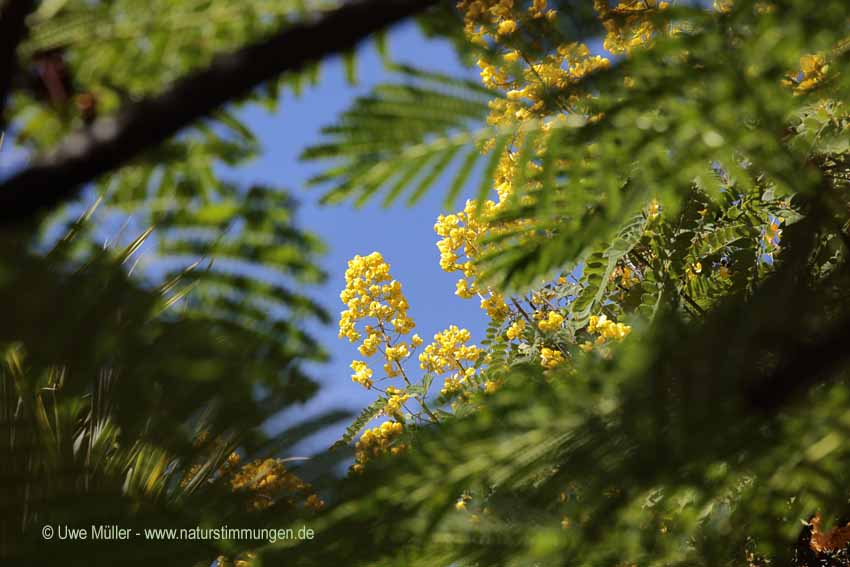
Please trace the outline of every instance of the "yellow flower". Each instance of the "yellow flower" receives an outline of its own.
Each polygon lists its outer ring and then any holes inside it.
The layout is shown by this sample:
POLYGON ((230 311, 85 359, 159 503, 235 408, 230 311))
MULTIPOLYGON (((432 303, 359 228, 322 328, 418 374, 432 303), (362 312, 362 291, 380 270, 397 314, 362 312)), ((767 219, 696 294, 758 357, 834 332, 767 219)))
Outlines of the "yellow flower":
POLYGON ((543 17, 546 9, 546 0, 533 0, 531 5, 528 10, 529 15, 536 18, 543 17))
POLYGON ((517 62, 520 56, 519 52, 515 50, 507 52, 503 56, 503 58, 506 62, 511 63, 517 62))
POLYGON ((475 345, 468 346, 464 344, 472 338, 470 332, 465 329, 460 329, 454 324, 447 329, 434 335, 434 342, 426 347, 419 357, 421 368, 426 371, 442 374, 455 369, 464 362, 474 363, 482 351, 475 345))
POLYGON ((381 344, 383 336, 375 332, 369 334, 360 346, 358 350, 362 356, 367 357, 374 355, 377 351, 378 346, 381 344))
POLYGON ((305 506, 310 509, 317 511, 323 509, 325 505, 324 501, 320 499, 318 495, 312 494, 305 500, 305 506))
POLYGON ((599 335, 596 340, 597 344, 603 344, 609 339, 621 340, 630 334, 631 327, 622 323, 616 323, 607 319, 604 314, 600 316, 591 316, 587 328, 588 333, 598 333, 599 335))
POLYGON ((800 65, 802 77, 797 86, 797 91, 805 91, 813 89, 824 79, 829 68, 823 55, 817 54, 804 55, 800 59, 800 65))
MULTIPOLYGON (((245 464, 237 470, 229 473, 227 477, 232 490, 250 495, 248 505, 250 509, 259 510, 268 508, 281 498, 288 494, 310 492, 310 485, 294 474, 288 471, 282 460, 270 458, 256 460, 245 464)), ((316 504, 316 499, 311 500, 308 495, 306 504, 316 504)))
POLYGON ((389 360, 384 363, 383 368, 385 374, 387 378, 393 378, 401 374, 400 370, 398 369, 398 365, 393 363, 394 362, 389 360))
POLYGON ((403 431, 403 425, 399 422, 393 422, 389 421, 383 423, 379 426, 366 430, 358 441, 355 446, 355 464, 351 467, 351 471, 355 473, 363 472, 365 463, 372 457, 375 457, 386 453, 397 454, 406 448, 404 444, 395 444, 396 439, 400 436, 403 431))
POLYGON ((498 35, 508 35, 512 33, 516 30, 517 26, 515 20, 508 19, 503 21, 498 25, 497 30, 498 35))
POLYGON ((348 308, 340 313, 339 336, 353 343, 358 341, 363 337, 357 329, 357 323, 365 319, 374 319, 377 325, 365 325, 366 337, 358 348, 361 355, 367 357, 374 355, 382 343, 389 347, 390 341, 387 331, 402 335, 407 333, 416 325, 408 315, 408 303, 403 293, 401 284, 391 278, 389 265, 377 251, 367 256, 356 256, 349 261, 345 275, 346 287, 340 294, 341 300, 348 308))
POLYGON ((545 369, 552 369, 558 366, 564 362, 564 354, 559 350, 546 347, 542 347, 540 352, 541 364, 545 369))
POLYGON ((410 352, 407 343, 402 342, 395 346, 388 346, 385 352, 387 360, 392 361, 400 361, 410 356, 410 352))
POLYGON ((661 210, 661 206, 657 199, 653 199, 648 206, 647 211, 647 215, 649 219, 654 219, 660 214, 661 210))
POLYGON ((548 332, 552 332, 561 328, 564 320, 563 316, 558 311, 550 311, 545 319, 540 320, 538 323, 538 327, 541 331, 548 332))
POLYGON ((352 376, 352 381, 360 384, 370 390, 372 386, 371 376, 372 378, 373 372, 364 361, 353 360, 350 366, 355 372, 352 376))
POLYGON ((411 396, 407 394, 394 394, 389 398, 385 407, 384 408, 384 413, 389 416, 393 417, 397 417, 401 412, 403 405, 411 396))
POLYGON ((456 392, 462 389, 462 384, 457 378, 453 377, 447 377, 442 387, 440 392, 441 396, 447 396, 456 392))
POLYGON ((462 494, 458 499, 455 504, 455 510, 462 511, 467 509, 467 503, 472 500, 471 496, 467 494, 462 494))
POLYGON ((485 310, 490 318, 496 321, 500 321, 510 313, 510 311, 504 300, 504 297, 500 294, 495 292, 491 292, 490 296, 481 300, 480 307, 485 310))
POLYGON ((506 332, 506 335, 509 340, 514 340, 520 337, 525 329, 526 324, 524 319, 519 319, 510 325, 506 332))
POLYGON ((474 285, 470 285, 465 279, 459 279, 456 284, 456 289, 455 294, 460 297, 467 299, 475 296, 477 292, 474 285))
POLYGON ((700 262, 696 262, 686 267, 686 274, 689 279, 693 279, 697 277, 697 275, 701 273, 702 269, 702 266, 700 262))

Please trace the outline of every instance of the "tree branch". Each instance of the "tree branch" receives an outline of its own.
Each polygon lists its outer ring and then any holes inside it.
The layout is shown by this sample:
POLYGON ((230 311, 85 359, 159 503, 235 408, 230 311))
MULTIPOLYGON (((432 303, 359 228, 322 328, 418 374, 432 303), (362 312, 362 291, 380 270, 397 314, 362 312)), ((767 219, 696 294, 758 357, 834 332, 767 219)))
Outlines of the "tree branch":
POLYGON ((114 170, 225 104, 248 94, 259 85, 285 72, 296 71, 327 56, 352 49, 370 34, 424 10, 438 0, 355 0, 322 15, 313 21, 293 25, 262 41, 216 58, 208 68, 178 80, 161 94, 136 102, 115 116, 98 119, 91 127, 72 133, 52 151, 0 185, 0 223, 20 222, 76 196, 81 186, 110 171, 114 170))
POLYGON ((5 130, 5 122, 4 117, 6 102, 11 86, 13 77, 17 74, 17 48, 26 36, 27 31, 26 18, 35 8, 35 0, 6 0, 0 13, 0 130, 5 130))

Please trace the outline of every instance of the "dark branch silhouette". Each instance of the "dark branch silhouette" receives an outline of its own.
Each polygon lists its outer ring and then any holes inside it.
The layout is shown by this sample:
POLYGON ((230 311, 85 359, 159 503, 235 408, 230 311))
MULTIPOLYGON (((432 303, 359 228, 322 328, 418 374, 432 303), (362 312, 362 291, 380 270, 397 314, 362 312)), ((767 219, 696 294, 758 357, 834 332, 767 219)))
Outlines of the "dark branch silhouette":
POLYGON ((72 133, 52 151, 0 185, 0 223, 22 222, 77 195, 81 186, 119 167, 229 102, 249 94, 255 87, 284 73, 298 70, 327 56, 349 50, 371 34, 430 7, 437 0, 362 0, 349 3, 322 15, 313 21, 293 25, 266 39, 215 59, 209 67, 179 80, 161 94, 136 102, 115 116, 97 119, 91 127, 72 133))
POLYGON ((5 129, 5 121, 4 117, 6 102, 12 83, 12 79, 15 75, 17 70, 17 48, 27 34, 26 18, 35 8, 35 0, 6 0, 0 12, 0 130, 5 129))

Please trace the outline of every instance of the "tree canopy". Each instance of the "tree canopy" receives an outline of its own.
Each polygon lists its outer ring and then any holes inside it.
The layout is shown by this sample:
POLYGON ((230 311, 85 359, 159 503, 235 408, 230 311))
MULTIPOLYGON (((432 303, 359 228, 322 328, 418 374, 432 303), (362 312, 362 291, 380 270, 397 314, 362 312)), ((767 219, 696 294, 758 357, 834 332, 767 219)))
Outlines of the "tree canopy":
POLYGON ((642 0, 461 0, 457 5, 397 0, 312 5, 161 0, 158 10, 143 2, 6 1, 0 19, 0 101, 7 100, 8 135, 38 156, 0 185, 3 227, 0 290, 10 315, 2 328, 0 557, 50 565, 61 546, 64 564, 156 562, 167 564, 459 566, 850 565, 848 373, 850 221, 847 58, 850 6, 840 0, 726 0, 713 3, 642 0), (216 164, 238 165, 262 149, 232 105, 276 102, 280 88, 299 90, 314 80, 317 62, 406 17, 416 17, 425 32, 445 37, 480 74, 481 83, 389 61, 397 81, 380 85, 333 120, 301 158, 324 164, 312 183, 323 188, 325 202, 417 201, 444 185, 447 210, 434 225, 440 269, 457 275, 456 295, 479 302, 489 320, 486 336, 475 338, 456 320, 429 340, 418 335, 404 288, 379 250, 350 259, 340 295, 339 337, 352 346, 351 379, 376 395, 332 448, 306 462, 288 460, 287 451, 302 437, 345 416, 332 410, 271 439, 260 427, 267 418, 316 392, 302 364, 326 353, 304 329, 308 321, 333 321, 308 288, 322 279, 320 239, 294 223, 292 195, 277 187, 242 187, 218 178, 216 164), (314 539, 160 541, 45 545, 40 528, 61 523, 153 526, 311 527, 314 539), (115 216, 131 218, 139 236, 105 249, 95 229, 115 216), (136 278, 130 259, 148 253, 164 266, 156 278, 136 278))

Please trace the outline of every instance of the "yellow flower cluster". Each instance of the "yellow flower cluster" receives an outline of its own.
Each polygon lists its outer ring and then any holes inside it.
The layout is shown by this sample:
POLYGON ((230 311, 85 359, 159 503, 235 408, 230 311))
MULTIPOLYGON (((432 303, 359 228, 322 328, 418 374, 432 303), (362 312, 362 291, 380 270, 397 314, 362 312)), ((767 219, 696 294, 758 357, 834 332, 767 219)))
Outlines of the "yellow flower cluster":
MULTIPOLYGON (((401 290, 401 284, 391 278, 389 265, 377 251, 367 256, 355 256, 348 264, 348 268, 345 273, 346 287, 340 294, 340 299, 349 308, 341 313, 339 325, 340 338, 346 337, 352 344, 360 339, 361 335, 356 329, 357 320, 374 317, 386 332, 392 330, 400 334, 408 333, 416 324, 407 316, 408 304, 401 290)), ((377 329, 370 327, 367 331, 369 336, 380 334, 377 329)))
POLYGON ((485 252, 492 252, 492 244, 488 244, 486 250, 482 240, 488 234, 507 227, 495 225, 491 220, 499 211, 510 194, 511 187, 508 177, 511 173, 510 159, 504 156, 496 170, 496 190, 499 195, 499 203, 488 200, 483 202, 480 211, 476 211, 476 201, 468 200, 462 211, 448 215, 439 215, 433 229, 441 238, 437 243, 437 248, 440 252, 440 268, 447 272, 460 272, 464 275, 457 283, 455 294, 462 298, 481 297, 480 306, 493 321, 500 322, 512 312, 505 302, 504 295, 490 288, 480 288, 476 282, 478 274, 474 262, 485 252))
POLYGON ((475 214, 475 201, 468 200, 463 211, 453 214, 439 216, 434 226, 435 231, 441 238, 437 244, 440 255, 440 268, 447 272, 462 272, 463 278, 458 280, 455 293, 461 298, 469 298, 481 295, 480 307, 494 320, 502 320, 510 312, 502 295, 492 290, 479 290, 474 280, 477 273, 473 263, 480 253, 480 241, 490 226, 484 219, 495 212, 495 202, 486 201, 479 215, 475 214))
POLYGON ((553 332, 558 330, 561 328, 565 318, 557 311, 549 311, 547 316, 538 322, 538 328, 544 332, 553 332))
POLYGON ((646 211, 648 219, 652 220, 657 218, 661 212, 661 206, 660 202, 656 199, 652 199, 652 200, 647 207, 646 211))
MULTIPOLYGON (((519 72, 515 71, 516 65, 511 61, 519 58, 519 51, 511 50, 504 54, 502 58, 508 66, 504 67, 482 59, 477 62, 481 72, 482 82, 489 88, 505 90, 505 98, 493 99, 489 104, 491 111, 487 122, 494 125, 513 123, 544 118, 552 114, 552 110, 575 112, 586 96, 575 87, 587 74, 609 67, 610 61, 604 57, 591 54, 586 44, 574 42, 557 46, 552 53, 544 55, 534 62, 524 56, 525 64, 519 72), (558 106, 551 102, 553 91, 566 91, 573 87, 558 106)), ((560 112, 550 123, 554 124, 564 117, 560 112)), ((520 146, 523 138, 519 137, 516 146, 520 146)))
POLYGON ((361 385, 367 389, 371 389, 373 384, 371 380, 373 373, 372 369, 363 361, 354 360, 351 364, 351 367, 354 372, 351 380, 361 385))
POLYGON ((351 468, 352 472, 358 473, 363 471, 368 460, 389 452, 394 455, 400 453, 407 447, 403 444, 393 444, 403 432, 403 425, 399 422, 387 422, 381 423, 381 425, 365 431, 355 446, 355 462, 351 468))
MULTIPOLYGON (((408 420, 414 423, 425 420, 432 422, 440 421, 437 415, 428 408, 425 389, 409 389, 414 385, 404 366, 424 340, 415 333, 405 340, 414 324, 407 313, 408 303, 401 290, 401 284, 392 278, 389 265, 378 252, 366 256, 356 256, 350 261, 345 275, 346 285, 340 296, 348 309, 341 313, 339 336, 352 342, 361 341, 358 347, 360 354, 367 357, 380 353, 384 360, 383 370, 386 378, 401 376, 404 382, 404 388, 389 386, 384 389, 376 388, 385 402, 381 413, 393 420, 365 432, 356 445, 356 462, 352 470, 360 471, 368 458, 384 452, 395 454, 404 449, 404 445, 394 445, 393 441, 408 420), (365 338, 357 327, 362 323, 365 338)), ((453 326, 434 336, 435 342, 427 347, 419 356, 420 366, 427 371, 443 374, 453 372, 451 377, 458 385, 476 373, 473 365, 480 353, 479 347, 466 345, 471 336, 469 331, 453 326)), ((374 371, 366 361, 356 360, 351 362, 352 380, 368 389, 372 389, 374 371)), ((486 309, 492 313, 508 311, 501 296, 492 295, 486 299, 486 309)))
MULTIPOLYGON (((609 63, 605 58, 592 55, 584 44, 571 43, 553 46, 553 52, 534 60, 513 46, 501 52, 501 59, 482 59, 478 61, 484 85, 505 91, 507 97, 491 100, 489 123, 496 125, 545 117, 551 113, 552 91, 569 87, 594 70, 606 67, 609 63)), ((475 261, 495 249, 484 250, 483 237, 518 228, 529 221, 515 221, 497 224, 493 220, 514 192, 513 181, 516 166, 514 150, 524 144, 525 134, 520 132, 509 150, 500 157, 494 177, 494 186, 499 198, 497 202, 484 201, 477 216, 474 212, 477 203, 468 200, 463 211, 450 215, 440 215, 434 229, 441 238, 438 244, 441 268, 449 272, 462 272, 464 277, 457 283, 456 294, 462 297, 481 296, 481 307, 497 322, 502 320, 511 312, 501 295, 489 289, 480 289, 476 281, 475 261)), ((461 0, 457 5, 464 15, 467 35, 471 41, 484 45, 499 45, 528 26, 549 26, 557 12, 547 8, 547 0, 461 0)), ((581 95, 571 95, 565 103, 572 112, 581 95)), ((529 199, 528 184, 520 201, 526 203, 529 199)), ((536 162, 524 164, 533 170, 540 168, 536 162)), ((537 142, 538 151, 545 146, 545 138, 537 142)), ((557 122, 564 117, 559 113, 551 122, 557 122)))
POLYGON ((463 388, 463 384, 459 378, 451 377, 446 378, 440 392, 441 396, 447 396, 459 392, 463 388))
POLYGON ((517 26, 514 20, 507 19, 500 22, 497 27, 497 31, 498 35, 508 35, 516 31, 517 26))
MULTIPOLYGON (((209 480, 220 480, 228 484, 233 491, 248 494, 248 510, 263 510, 280 501, 285 501, 291 506, 296 506, 298 495, 305 497, 304 506, 315 511, 319 510, 325 505, 320 497, 312 491, 311 485, 286 469, 283 460, 273 458, 261 459, 244 464, 238 452, 232 450, 221 465, 211 476, 209 480)), ((210 442, 208 431, 201 431, 194 440, 194 447, 200 447, 208 443, 216 451, 221 450, 225 443, 222 439, 215 439, 210 442)), ((191 466, 180 482, 180 486, 185 489, 206 465, 199 463, 191 466)), ((237 560, 235 564, 239 565, 241 560, 237 560)))
POLYGON ((631 327, 622 323, 616 323, 610 320, 604 314, 600 316, 591 316, 588 325, 587 329, 589 333, 599 333, 600 338, 621 340, 630 334, 631 327))
POLYGON ((412 396, 394 387, 390 386, 386 388, 386 393, 389 397, 386 405, 384 408, 384 412, 387 416, 399 418, 400 414, 405 402, 409 400, 412 396))
POLYGON ((506 335, 509 340, 515 340, 519 338, 522 334, 526 328, 526 324, 524 319, 519 319, 511 324, 506 331, 506 335))
POLYGON ((460 329, 452 324, 448 329, 434 335, 434 342, 426 347, 419 357, 420 365, 423 370, 437 374, 442 374, 457 370, 461 372, 465 370, 464 363, 475 363, 481 353, 480 348, 474 345, 468 345, 464 344, 471 339, 471 333, 466 329, 460 329))
POLYGON ((614 270, 611 276, 611 281, 619 280, 618 285, 625 290, 628 290, 632 287, 640 282, 640 280, 630 266, 626 265, 620 265, 614 270))
POLYGON ((470 332, 466 329, 461 329, 453 325, 447 329, 434 335, 434 342, 426 347, 419 357, 421 369, 438 375, 448 374, 441 389, 441 395, 446 396, 461 391, 463 387, 476 373, 475 363, 481 354, 481 349, 474 345, 465 345, 471 338, 470 332))
POLYGON ((316 494, 310 494, 305 501, 305 507, 314 511, 318 511, 324 508, 325 504, 323 500, 316 494))
MULTIPOLYGON (((499 57, 478 60, 482 82, 488 87, 505 91, 505 97, 491 100, 488 123, 495 125, 514 125, 518 122, 544 119, 543 134, 535 143, 535 152, 545 149, 549 128, 565 121, 565 113, 582 114, 581 104, 589 95, 574 88, 586 75, 609 65, 607 58, 591 54, 586 45, 574 42, 553 45, 549 51, 539 56, 523 52, 519 43, 509 39, 531 25, 538 34, 541 26, 552 26, 553 37, 557 36, 553 22, 556 12, 547 8, 547 0, 461 0, 457 5, 464 15, 467 37, 475 43, 503 48, 499 57), (553 101, 553 93, 568 91, 560 100, 553 101)), ((502 296, 490 289, 481 289, 477 281, 476 260, 496 251, 496 244, 483 242, 486 236, 509 234, 518 240, 524 238, 521 230, 530 220, 495 221, 498 215, 515 193, 516 149, 523 147, 526 134, 520 131, 508 149, 499 158, 493 181, 498 200, 483 202, 479 214, 475 215, 476 202, 468 201, 462 211, 449 215, 440 215, 434 229, 441 238, 438 244, 441 269, 450 272, 461 272, 464 278, 457 282, 456 295, 467 298, 480 295, 482 307, 494 321, 500 322, 511 313, 502 296)), ((530 205, 532 190, 540 183, 530 174, 540 170, 540 164, 533 161, 522 164, 533 171, 523 176, 526 182, 518 202, 530 205)), ((510 239, 504 239, 497 246, 510 246, 510 239)))
POLYGON ((462 511, 467 509, 467 503, 471 501, 471 496, 467 494, 464 494, 460 497, 459 497, 455 504, 455 509, 458 511, 462 511))
MULTIPOLYGON (((501 200, 499 204, 489 200, 483 203, 481 211, 476 214, 476 202, 468 200, 463 210, 453 214, 439 216, 434 226, 435 231, 441 238, 437 244, 440 255, 440 268, 448 273, 461 272, 463 277, 457 281, 455 294, 463 298, 480 297, 480 306, 491 319, 498 322, 504 319, 511 312, 502 294, 489 288, 479 289, 475 280, 478 274, 474 263, 481 255, 483 251, 482 238, 495 228, 488 220, 499 211, 501 200)), ((497 191, 506 198, 510 186, 502 175, 501 185, 497 185, 497 191)), ((498 171, 505 170, 503 164, 498 171)))
POLYGON ((799 77, 795 77, 791 82, 794 86, 795 91, 802 93, 809 91, 817 87, 826 77, 829 70, 829 66, 824 56, 820 54, 803 55, 800 59, 800 70, 799 77))
MULTIPOLYGON (((469 379, 475 375, 475 368, 470 366, 465 369, 454 374, 446 378, 440 392, 442 396, 448 396, 463 390, 464 385, 468 383, 469 379)), ((465 394, 462 399, 468 399, 465 394)))
POLYGON ((465 30, 468 38, 474 43, 484 46, 488 44, 488 36, 492 39, 510 35, 516 33, 521 22, 529 22, 539 19, 554 20, 557 11, 547 9, 546 0, 533 0, 526 9, 520 10, 514 0, 462 0, 457 4, 465 18, 465 30))
MULTIPOLYGON (((480 221, 481 217, 475 214, 475 201, 468 200, 463 211, 452 214, 439 216, 434 226, 434 230, 443 239, 438 242, 437 247, 440 253, 440 268, 447 272, 461 271, 467 279, 474 274, 474 267, 471 260, 478 256, 478 240, 486 229, 486 224, 480 221), (463 256, 467 257, 465 261, 461 261, 463 256)), ((474 289, 469 289, 470 296, 476 293, 474 289)), ((484 207, 492 207, 492 202, 484 207)))
MULTIPOLYGON (((356 256, 349 261, 345 276, 346 286, 339 298, 348 308, 340 313, 339 336, 353 343, 363 339, 358 348, 359 353, 365 357, 371 357, 380 351, 385 359, 383 368, 387 377, 392 378, 402 373, 402 363, 422 341, 417 335, 413 335, 409 343, 400 339, 416 325, 408 315, 408 303, 402 291, 401 283, 392 279, 389 266, 380 253, 374 252, 367 256, 356 256), (364 325, 365 339, 358 330, 357 323, 368 318, 372 323, 364 325)), ((373 371, 365 361, 356 360, 351 363, 353 381, 368 389, 372 387, 373 371)))
POLYGON ((493 321, 501 321, 511 312, 504 300, 504 296, 500 293, 491 291, 489 296, 481 299, 480 306, 488 315, 493 321))
POLYGON ((547 369, 552 369, 562 364, 565 359, 563 353, 559 350, 546 347, 542 347, 540 351, 540 361, 542 366, 547 369))
POLYGON ((688 278, 692 280, 702 273, 702 263, 698 261, 692 264, 691 264, 686 267, 686 274, 688 278))
MULTIPOLYGON (((608 319, 605 314, 598 316, 591 316, 587 328, 588 333, 598 335, 595 340, 595 345, 602 345, 610 340, 621 341, 631 333, 631 327, 622 323, 617 323, 608 319)), ((588 352, 593 349, 593 343, 586 341, 578 346, 583 351, 588 352)))
POLYGON ((664 30, 658 27, 653 18, 659 10, 666 10, 669 6, 669 2, 653 0, 621 0, 616 7, 609 6, 608 0, 594 0, 594 5, 601 19, 606 32, 602 47, 613 54, 628 53, 637 47, 644 46, 650 43, 655 36, 664 30))
POLYGON ((324 506, 324 502, 312 491, 311 486, 294 474, 288 471, 282 461, 278 459, 268 458, 253 461, 244 465, 230 477, 230 486, 233 491, 250 493, 249 507, 258 510, 266 509, 282 498, 286 498, 290 505, 295 505, 294 495, 300 493, 306 496, 305 507, 315 510, 319 510, 324 506))

